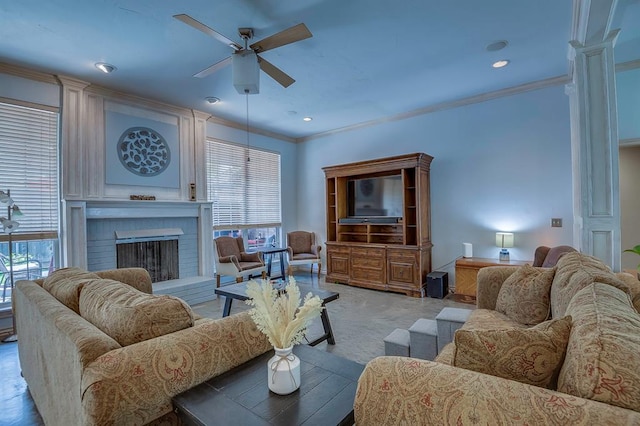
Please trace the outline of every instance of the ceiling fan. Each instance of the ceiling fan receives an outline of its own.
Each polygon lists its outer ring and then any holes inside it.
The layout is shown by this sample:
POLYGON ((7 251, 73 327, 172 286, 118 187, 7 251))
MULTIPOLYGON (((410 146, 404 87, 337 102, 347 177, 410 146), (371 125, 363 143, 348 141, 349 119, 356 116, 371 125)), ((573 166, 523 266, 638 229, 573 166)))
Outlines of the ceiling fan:
POLYGON ((244 47, 188 15, 184 14, 178 14, 173 17, 231 47, 234 51, 232 55, 214 64, 195 74, 194 77, 204 78, 232 62, 234 86, 240 94, 250 94, 259 93, 259 68, 266 73, 285 88, 292 84, 296 81, 284 72, 263 58, 258 54, 269 50, 312 37, 311 33, 303 22, 247 46, 248 42, 253 36, 253 28, 238 28, 239 34, 244 42, 244 47))

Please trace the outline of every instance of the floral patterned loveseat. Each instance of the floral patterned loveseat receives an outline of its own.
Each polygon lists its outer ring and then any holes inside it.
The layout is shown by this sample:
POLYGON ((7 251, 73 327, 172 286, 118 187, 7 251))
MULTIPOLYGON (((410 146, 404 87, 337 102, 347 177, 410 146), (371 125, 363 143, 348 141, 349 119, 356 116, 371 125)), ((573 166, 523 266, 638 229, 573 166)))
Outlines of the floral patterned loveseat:
POLYGON ((179 420, 173 412, 172 397, 255 357, 269 350, 270 346, 264 334, 259 332, 246 312, 220 319, 196 318, 187 304, 178 298, 164 295, 151 295, 151 280, 145 269, 129 268, 92 273, 75 268, 66 268, 55 271, 45 279, 19 281, 16 286, 15 307, 20 363, 22 372, 40 414, 47 425, 117 425, 178 424, 179 420))
POLYGON ((456 332, 454 341, 445 347, 434 362, 402 357, 380 357, 370 361, 360 377, 355 404, 355 417, 357 425, 470 425, 474 424, 511 425, 640 425, 640 300, 640 281, 628 274, 615 274, 596 258, 576 252, 562 256, 555 268, 513 267, 491 267, 481 269, 478 275, 477 307, 463 327, 456 332))

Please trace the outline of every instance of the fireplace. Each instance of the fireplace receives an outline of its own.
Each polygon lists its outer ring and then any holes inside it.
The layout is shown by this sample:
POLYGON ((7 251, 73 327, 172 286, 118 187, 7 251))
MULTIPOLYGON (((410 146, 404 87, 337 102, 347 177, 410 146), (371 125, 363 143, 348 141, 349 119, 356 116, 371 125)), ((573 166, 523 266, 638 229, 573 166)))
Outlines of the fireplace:
POLYGON ((116 268, 139 267, 146 269, 149 273, 153 283, 171 280, 179 278, 179 251, 178 236, 185 234, 179 227, 170 229, 153 229, 129 231, 115 231, 116 239, 116 268))
MULTIPOLYGON (((212 262, 213 252, 211 202, 131 201, 95 200, 86 201, 64 201, 65 221, 68 230, 63 245, 63 259, 65 264, 93 271, 100 271, 121 267, 125 263, 118 263, 117 254, 118 250, 129 250, 134 246, 126 247, 129 243, 140 243, 137 248, 152 252, 146 259, 160 259, 162 265, 158 268, 151 265, 140 265, 154 275, 153 269, 159 270, 159 277, 153 279, 153 293, 173 295, 191 304, 201 303, 215 298, 215 281, 212 262), (168 276, 172 270, 177 276, 173 279, 168 276), (162 241, 157 244, 152 241, 162 241)), ((130 261, 143 255, 129 253, 121 257, 130 261)))
POLYGON ((153 283, 173 279, 179 278, 178 264, 179 265, 178 241, 175 240, 146 241, 117 244, 117 268, 138 267, 146 269, 149 273, 153 283))

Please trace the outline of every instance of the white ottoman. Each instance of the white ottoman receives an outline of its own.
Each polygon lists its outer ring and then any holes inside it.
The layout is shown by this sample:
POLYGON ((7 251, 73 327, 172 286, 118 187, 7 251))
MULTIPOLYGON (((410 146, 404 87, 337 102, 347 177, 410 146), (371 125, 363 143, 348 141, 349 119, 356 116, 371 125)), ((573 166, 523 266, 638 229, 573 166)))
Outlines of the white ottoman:
POLYGON ((457 329, 461 328, 468 318, 472 311, 469 309, 447 307, 442 309, 440 313, 436 316, 437 328, 437 338, 438 352, 440 352, 444 346, 453 341, 454 334, 457 329))

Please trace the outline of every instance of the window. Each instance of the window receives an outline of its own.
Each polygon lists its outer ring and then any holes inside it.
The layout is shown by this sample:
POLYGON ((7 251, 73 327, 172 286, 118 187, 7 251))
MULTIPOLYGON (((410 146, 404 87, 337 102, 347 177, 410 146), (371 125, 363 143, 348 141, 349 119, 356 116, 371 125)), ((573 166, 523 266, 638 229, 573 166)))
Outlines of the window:
POLYGON ((0 157, 2 161, 0 169, 0 190, 5 194, 9 194, 15 206, 19 206, 19 211, 9 208, 10 204, 0 202, 0 217, 18 222, 19 226, 11 234, 0 231, 0 309, 10 308, 12 287, 11 276, 14 281, 25 279, 32 279, 44 276, 53 268, 57 258, 58 242, 58 125, 59 115, 57 110, 48 107, 28 106, 0 102, 0 157))
POLYGON ((208 201, 212 201, 214 238, 223 235, 243 235, 246 246, 253 247, 264 245, 279 245, 281 220, 280 154, 233 144, 216 140, 207 140, 206 145, 207 186, 208 201))

